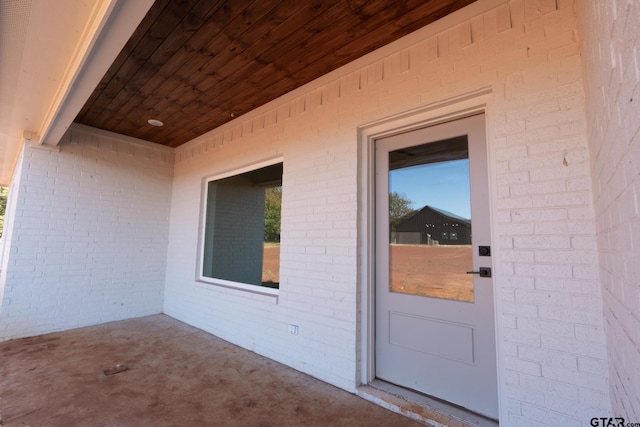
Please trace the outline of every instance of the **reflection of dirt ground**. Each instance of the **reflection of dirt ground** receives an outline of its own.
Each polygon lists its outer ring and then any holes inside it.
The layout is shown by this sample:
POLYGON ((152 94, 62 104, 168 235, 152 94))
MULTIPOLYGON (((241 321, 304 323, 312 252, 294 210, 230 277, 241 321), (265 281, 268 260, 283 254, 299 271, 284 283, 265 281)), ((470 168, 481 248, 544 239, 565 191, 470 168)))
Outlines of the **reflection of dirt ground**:
MULTIPOLYGON (((473 301, 473 277, 465 272, 472 270, 472 251, 471 246, 436 246, 414 245, 390 245, 391 269, 391 291, 405 293, 464 301, 473 301)), ((269 245, 264 248, 262 281, 279 283, 280 245, 269 245)))
POLYGON ((473 302, 473 277, 465 273, 472 270, 472 246, 437 246, 415 245, 390 245, 390 271, 391 291, 396 292, 473 302))
POLYGON ((280 254, 280 245, 265 245, 263 253, 263 265, 262 282, 270 282, 279 283, 280 254))

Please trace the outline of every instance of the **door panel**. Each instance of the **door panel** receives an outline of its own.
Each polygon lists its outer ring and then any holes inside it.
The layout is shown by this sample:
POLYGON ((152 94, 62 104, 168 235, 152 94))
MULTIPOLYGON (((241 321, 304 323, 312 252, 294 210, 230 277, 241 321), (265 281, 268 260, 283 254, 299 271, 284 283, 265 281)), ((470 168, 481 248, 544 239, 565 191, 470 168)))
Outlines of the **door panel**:
POLYGON ((492 278, 466 273, 476 271, 481 267, 491 267, 491 257, 479 256, 478 245, 490 245, 484 114, 376 140, 376 376, 383 380, 446 400, 493 418, 498 415, 492 278))
POLYGON ((442 320, 396 312, 390 312, 390 344, 406 347, 405 348, 439 356, 444 358, 472 363, 475 361, 473 345, 473 328, 464 324, 442 321, 442 320), (434 342, 439 342, 438 346, 430 345, 434 342))

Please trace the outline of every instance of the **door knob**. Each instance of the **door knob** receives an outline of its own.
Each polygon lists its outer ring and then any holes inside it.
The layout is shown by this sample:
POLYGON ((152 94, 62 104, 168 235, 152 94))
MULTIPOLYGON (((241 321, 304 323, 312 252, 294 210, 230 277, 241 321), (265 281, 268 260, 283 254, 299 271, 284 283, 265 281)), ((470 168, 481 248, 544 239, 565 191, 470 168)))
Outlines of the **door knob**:
POLYGON ((484 267, 480 267, 479 270, 480 271, 469 271, 465 273, 470 274, 477 274, 481 277, 492 277, 492 275, 491 268, 484 267))

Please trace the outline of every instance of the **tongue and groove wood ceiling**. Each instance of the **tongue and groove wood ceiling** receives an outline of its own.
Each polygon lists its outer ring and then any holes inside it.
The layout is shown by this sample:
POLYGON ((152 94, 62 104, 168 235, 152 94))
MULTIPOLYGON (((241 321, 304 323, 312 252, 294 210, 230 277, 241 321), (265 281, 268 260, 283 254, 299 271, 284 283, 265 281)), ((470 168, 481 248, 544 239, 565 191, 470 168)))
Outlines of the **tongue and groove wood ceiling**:
POLYGON ((178 146, 329 72, 471 3, 476 0, 161 0, 157 0, 94 91, 76 118, 76 122, 173 147, 178 146), (164 121, 164 127, 152 127, 147 122, 148 118, 164 121))

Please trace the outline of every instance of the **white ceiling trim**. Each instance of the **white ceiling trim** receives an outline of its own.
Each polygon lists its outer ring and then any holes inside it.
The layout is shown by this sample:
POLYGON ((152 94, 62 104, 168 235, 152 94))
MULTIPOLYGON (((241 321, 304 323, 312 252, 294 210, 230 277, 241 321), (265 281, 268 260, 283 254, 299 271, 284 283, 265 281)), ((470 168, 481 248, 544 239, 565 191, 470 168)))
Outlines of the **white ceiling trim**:
POLYGON ((0 28, 0 61, 2 72, 0 78, 0 185, 7 185, 12 175, 21 147, 25 140, 35 143, 56 146, 82 107, 152 5, 154 0, 59 0, 53 1, 9 0, 0 4, 0 23, 8 23, 0 28))
POLYGON ((69 61, 66 69, 54 96, 45 115, 44 121, 35 136, 35 141, 31 134, 31 141, 41 143, 47 142, 51 145, 57 145, 59 141, 55 137, 47 141, 48 134, 52 131, 55 134, 59 133, 53 127, 57 117, 69 96, 71 89, 76 81, 80 72, 106 23, 118 0, 103 0, 97 1, 90 13, 85 26, 69 61))
POLYGON ((102 0, 97 3, 92 12, 91 17, 79 41, 78 46, 69 62, 69 66, 47 113, 46 117, 38 134, 38 142, 42 144, 57 145, 68 128, 92 92, 139 24, 153 3, 153 0, 138 0, 134 1, 112 0, 102 0))

